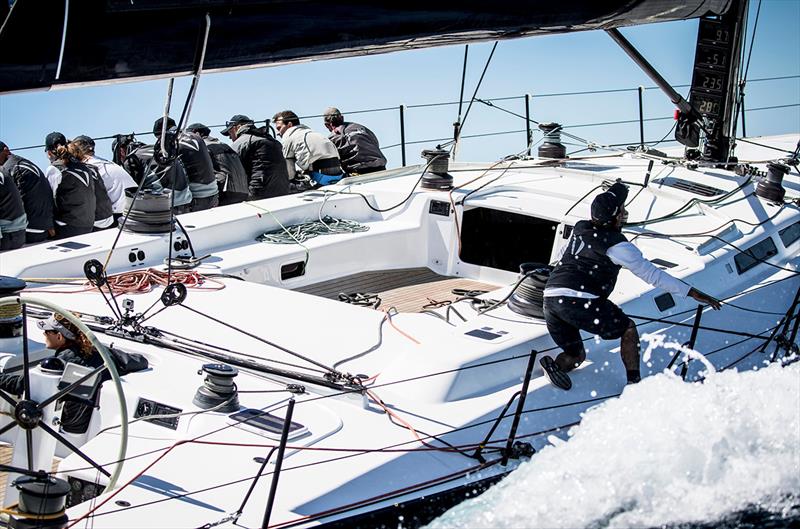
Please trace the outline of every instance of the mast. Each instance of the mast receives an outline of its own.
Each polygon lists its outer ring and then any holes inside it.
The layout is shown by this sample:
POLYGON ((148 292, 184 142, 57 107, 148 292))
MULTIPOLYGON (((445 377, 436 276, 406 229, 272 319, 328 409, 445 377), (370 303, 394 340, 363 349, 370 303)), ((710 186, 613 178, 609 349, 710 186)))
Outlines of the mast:
POLYGON ((700 18, 692 80, 688 102, 676 91, 615 27, 605 31, 658 86, 678 108, 675 135, 677 141, 690 148, 700 147, 701 129, 705 134, 705 141, 701 155, 704 160, 721 163, 730 162, 731 138, 735 124, 731 120, 737 100, 736 96, 744 30, 746 26, 747 0, 731 0, 730 8, 722 15, 705 15, 700 18))
MULTIPOLYGON (((747 0, 733 0, 730 8, 723 16, 707 15, 700 17, 692 81, 689 94, 689 100, 693 108, 704 118, 706 133, 702 154, 704 160, 726 164, 730 159, 735 124, 732 119, 737 101, 738 79, 741 62, 741 53, 746 25, 747 0)), ((676 127, 676 139, 686 145, 678 136, 676 127)))

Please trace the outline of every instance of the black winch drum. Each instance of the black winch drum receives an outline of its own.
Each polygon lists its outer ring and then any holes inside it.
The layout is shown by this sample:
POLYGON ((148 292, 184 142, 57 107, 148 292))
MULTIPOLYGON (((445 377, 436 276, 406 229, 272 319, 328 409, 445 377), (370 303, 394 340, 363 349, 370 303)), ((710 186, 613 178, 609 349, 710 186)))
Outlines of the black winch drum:
POLYGON ((545 286, 553 267, 549 265, 541 263, 524 263, 520 265, 520 277, 527 276, 517 288, 508 301, 508 308, 514 312, 529 317, 544 319, 543 304, 543 293, 545 286))
POLYGON ((140 192, 139 196, 134 200, 137 188, 129 188, 125 190, 126 198, 125 212, 126 218, 124 230, 137 233, 169 233, 174 227, 171 210, 171 191, 163 190, 159 192, 145 191, 140 192))

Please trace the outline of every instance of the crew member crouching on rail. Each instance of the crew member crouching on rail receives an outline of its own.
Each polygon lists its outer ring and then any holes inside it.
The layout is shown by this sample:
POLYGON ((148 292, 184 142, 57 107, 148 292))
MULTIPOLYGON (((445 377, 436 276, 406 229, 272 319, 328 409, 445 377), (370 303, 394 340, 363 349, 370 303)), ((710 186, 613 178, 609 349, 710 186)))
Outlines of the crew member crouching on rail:
POLYGON ((544 313, 548 331, 555 342, 563 351, 554 359, 544 356, 540 361, 546 375, 555 386, 567 390, 571 388, 571 382, 567 373, 581 364, 587 357, 579 331, 584 330, 607 340, 621 338, 621 355, 629 384, 640 381, 639 352, 639 336, 634 322, 616 305, 607 299, 614 289, 620 268, 624 266, 647 283, 682 297, 690 296, 699 302, 710 305, 716 310, 720 310, 720 302, 654 266, 620 231, 627 219, 627 212, 624 206, 628 193, 628 187, 618 181, 607 191, 597 196, 591 204, 591 221, 578 222, 547 282, 544 292, 544 313))

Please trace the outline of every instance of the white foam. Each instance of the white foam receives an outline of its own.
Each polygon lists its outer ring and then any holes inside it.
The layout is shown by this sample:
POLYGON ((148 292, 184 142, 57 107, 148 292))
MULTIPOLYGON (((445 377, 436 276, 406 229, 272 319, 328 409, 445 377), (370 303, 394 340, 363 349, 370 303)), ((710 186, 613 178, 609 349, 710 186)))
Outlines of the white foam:
POLYGON ((717 520, 756 503, 767 510, 780 511, 783 497, 797 496, 800 489, 800 363, 783 368, 776 364, 758 371, 713 373, 704 383, 686 383, 674 375, 662 374, 646 378, 637 385, 627 387, 621 396, 587 412, 580 426, 573 429, 569 442, 546 447, 507 478, 478 497, 463 502, 429 525, 430 529, 490 527, 496 528, 543 527, 549 528, 658 526, 668 524, 717 520))

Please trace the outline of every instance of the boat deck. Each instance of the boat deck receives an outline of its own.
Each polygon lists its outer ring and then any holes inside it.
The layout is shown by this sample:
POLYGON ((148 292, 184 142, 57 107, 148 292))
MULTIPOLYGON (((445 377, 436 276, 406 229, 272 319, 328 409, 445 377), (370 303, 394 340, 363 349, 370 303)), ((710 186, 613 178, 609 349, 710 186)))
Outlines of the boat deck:
POLYGON ((395 270, 364 272, 299 288, 297 291, 329 299, 339 299, 339 294, 367 293, 377 295, 380 300, 380 307, 384 308, 395 307, 398 312, 419 312, 427 308, 454 301, 460 296, 452 293, 454 289, 492 291, 500 286, 463 278, 442 276, 426 268, 411 268, 395 270))

